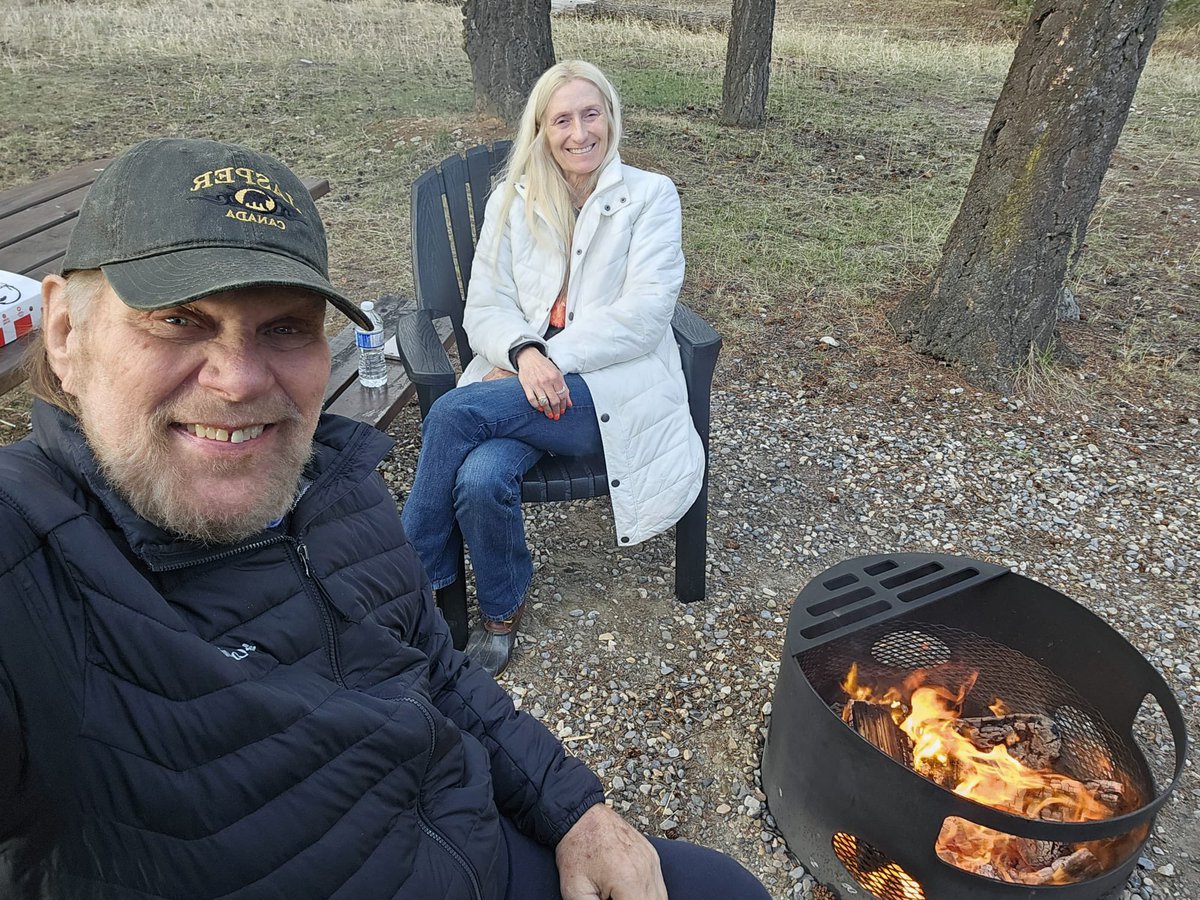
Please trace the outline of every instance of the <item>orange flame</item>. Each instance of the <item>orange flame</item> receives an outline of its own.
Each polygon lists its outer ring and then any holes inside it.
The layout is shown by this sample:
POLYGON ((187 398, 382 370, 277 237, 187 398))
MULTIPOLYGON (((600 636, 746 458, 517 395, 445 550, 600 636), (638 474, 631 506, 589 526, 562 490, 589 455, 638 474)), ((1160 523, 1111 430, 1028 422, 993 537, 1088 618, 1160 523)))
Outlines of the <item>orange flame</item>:
MULTIPOLYGON (((956 690, 927 683, 927 673, 916 669, 901 685, 882 689, 861 683, 857 664, 852 666, 842 685, 849 698, 885 705, 898 726, 912 741, 912 766, 915 771, 970 800, 1026 818, 1071 822, 1087 822, 1114 816, 1114 809, 1099 800, 1083 783, 1059 772, 1034 770, 1012 756, 1003 742, 983 751, 954 724, 961 718, 962 703, 974 685, 978 674, 973 672, 956 690)), ((1094 864, 1105 858, 1110 865, 1118 847, 1129 843, 1119 838, 1064 849, 1072 858, 1048 860, 1039 857, 1040 842, 998 832, 952 816, 945 821, 935 849, 943 860, 965 870, 1003 880, 1042 883, 1066 883, 1096 873, 1094 864)), ((988 706, 996 717, 1011 714, 1005 702, 997 698, 988 706)), ((880 870, 880 877, 894 883, 894 874, 880 870)))
POLYGON ((861 884, 877 896, 907 900, 925 900, 925 894, 919 883, 910 876, 896 863, 889 863, 879 868, 862 873, 859 879, 861 884))

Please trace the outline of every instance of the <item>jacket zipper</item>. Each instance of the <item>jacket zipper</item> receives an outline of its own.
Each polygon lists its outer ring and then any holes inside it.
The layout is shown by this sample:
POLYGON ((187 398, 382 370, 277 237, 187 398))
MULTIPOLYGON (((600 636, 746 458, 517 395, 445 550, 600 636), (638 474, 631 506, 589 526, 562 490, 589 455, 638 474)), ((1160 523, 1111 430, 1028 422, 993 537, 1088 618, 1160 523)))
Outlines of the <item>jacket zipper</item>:
MULTIPOLYGON (((283 542, 292 545, 307 578, 315 587, 317 595, 314 600, 321 615, 325 637, 325 647, 335 681, 341 688, 347 688, 342 671, 333 613, 333 604, 327 590, 311 569, 307 546, 303 542, 287 536, 277 535, 260 541, 183 563, 154 566, 155 571, 174 571, 194 565, 209 563, 283 542)), ((417 804, 418 823, 422 832, 444 850, 463 871, 468 880, 475 900, 484 900, 478 876, 473 866, 463 853, 438 831, 429 819, 419 798, 417 804)), ((417 707, 426 721, 430 744, 429 759, 424 772, 427 776, 436 740, 436 728, 432 717, 423 704, 416 699, 406 697, 399 700, 417 707)))
MULTIPOLYGON (((427 816, 419 797, 417 803, 418 824, 424 834, 445 850, 451 858, 463 871, 467 877, 476 900, 482 900, 483 896, 478 877, 471 862, 445 837, 437 830, 427 816)), ((411 697, 400 698, 400 702, 409 703, 417 707, 426 721, 430 740, 430 755, 424 774, 428 775, 429 766, 431 762, 436 739, 436 729, 431 715, 422 703, 411 697)))
POLYGON ((342 670, 336 630, 334 624, 332 611, 333 607, 332 600, 322 582, 315 576, 311 570, 307 546, 301 541, 296 540, 295 550, 308 580, 315 586, 317 595, 314 599, 321 616, 325 637, 325 648, 333 676, 337 684, 343 688, 347 687, 342 670))
POLYGON ((237 547, 207 556, 199 557, 182 562, 161 564, 153 563, 147 563, 153 572, 169 572, 176 571, 193 566, 203 565, 290 540, 282 535, 275 535, 259 541, 237 547))

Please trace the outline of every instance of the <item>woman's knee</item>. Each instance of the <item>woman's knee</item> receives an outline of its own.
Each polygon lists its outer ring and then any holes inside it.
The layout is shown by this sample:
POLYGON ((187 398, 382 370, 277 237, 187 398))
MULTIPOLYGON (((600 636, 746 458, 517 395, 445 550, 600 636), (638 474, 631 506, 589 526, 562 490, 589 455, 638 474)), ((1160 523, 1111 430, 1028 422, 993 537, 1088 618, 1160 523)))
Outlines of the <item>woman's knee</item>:
POLYGON ((467 513, 479 507, 511 506, 519 496, 516 492, 518 488, 520 475, 509 471, 502 461, 489 451, 486 443, 468 455, 457 472, 454 489, 454 503, 457 513, 467 513))
POLYGON ((463 511, 483 501, 495 501, 501 497, 501 480, 495 472, 485 472, 482 467, 470 465, 470 456, 459 469, 456 477, 453 496, 456 510, 463 511))
POLYGON ((469 397, 465 397, 462 389, 456 388, 448 391, 436 399, 422 421, 422 431, 426 436, 444 431, 449 426, 459 427, 464 420, 470 416, 473 405, 469 397))

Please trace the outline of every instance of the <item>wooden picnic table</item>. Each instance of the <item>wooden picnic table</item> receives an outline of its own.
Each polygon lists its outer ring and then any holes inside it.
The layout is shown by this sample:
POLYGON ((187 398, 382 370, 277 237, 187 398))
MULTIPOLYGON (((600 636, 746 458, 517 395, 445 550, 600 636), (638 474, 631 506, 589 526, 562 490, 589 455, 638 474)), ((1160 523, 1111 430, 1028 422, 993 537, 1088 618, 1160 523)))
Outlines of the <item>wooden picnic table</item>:
MULTIPOLYGON (((34 183, 0 191, 0 270, 15 272, 37 280, 58 272, 83 199, 97 176, 111 160, 105 159, 75 165, 34 183)), ((364 421, 383 430, 415 393, 398 359, 389 359, 389 379, 386 388, 368 390, 357 384, 357 355, 352 324, 331 339, 333 365, 325 396, 326 410, 364 421)), ((28 343, 22 339, 0 347, 0 395, 24 381, 19 361, 28 343)), ((412 302, 390 294, 379 298, 376 305, 390 333, 394 334, 398 316, 414 307, 412 302)), ((308 177, 301 179, 315 200, 331 190, 326 178, 308 177)), ((447 341, 453 338, 446 322, 440 333, 447 341)))
MULTIPOLYGON (((382 430, 386 429, 403 407, 415 397, 416 389, 408 377, 398 356, 387 355, 388 383, 384 388, 370 389, 362 387, 357 380, 358 353, 352 324, 330 340, 332 358, 331 375, 326 387, 324 407, 326 411, 369 423, 382 430)), ((375 309, 384 321, 386 334, 390 337, 395 335, 399 317, 416 309, 414 300, 386 293, 375 301, 375 309)), ((447 347, 453 343, 454 335, 449 318, 444 317, 436 320, 438 336, 447 347)))

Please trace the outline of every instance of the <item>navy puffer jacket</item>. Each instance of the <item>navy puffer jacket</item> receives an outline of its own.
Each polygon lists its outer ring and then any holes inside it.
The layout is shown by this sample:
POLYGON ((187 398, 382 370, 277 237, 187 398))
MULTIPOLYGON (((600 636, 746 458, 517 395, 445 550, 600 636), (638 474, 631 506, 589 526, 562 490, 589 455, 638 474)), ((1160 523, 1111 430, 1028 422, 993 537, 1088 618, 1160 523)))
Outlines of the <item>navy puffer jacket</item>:
POLYGON ((38 401, 32 437, 0 451, 0 897, 81 898, 495 898, 503 895, 509 867, 498 819, 501 812, 538 840, 552 846, 602 794, 598 780, 533 718, 518 712, 494 681, 456 652, 376 466, 391 444, 381 433, 346 419, 323 417, 316 437, 310 487, 283 524, 235 547, 207 548, 178 541, 135 515, 106 484, 72 418, 38 401))

